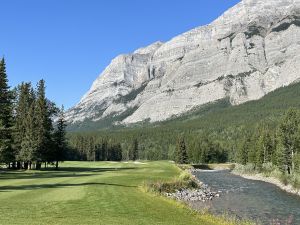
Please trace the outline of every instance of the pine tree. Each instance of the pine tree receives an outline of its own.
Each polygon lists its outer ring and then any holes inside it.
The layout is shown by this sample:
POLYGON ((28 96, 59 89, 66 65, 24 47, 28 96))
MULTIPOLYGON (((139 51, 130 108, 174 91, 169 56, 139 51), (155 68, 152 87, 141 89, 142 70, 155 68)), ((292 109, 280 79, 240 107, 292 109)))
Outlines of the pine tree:
POLYGON ((243 165, 246 165, 248 162, 249 147, 250 143, 249 145, 250 141, 249 138, 244 138, 243 142, 242 142, 241 146, 239 146, 237 154, 237 162, 243 165))
POLYGON ((136 139, 134 139, 132 143, 132 145, 129 152, 129 159, 134 161, 138 159, 139 155, 138 152, 139 154, 138 150, 139 148, 138 144, 138 140, 136 139))
POLYGON ((299 113, 298 111, 294 109, 290 109, 286 114, 281 122, 280 126, 279 127, 279 148, 278 146, 279 152, 278 150, 279 158, 279 162, 281 165, 281 167, 284 167, 286 172, 289 174, 294 172, 295 168, 294 162, 294 158, 300 145, 299 127, 300 123, 300 118, 299 113))
POLYGON ((273 152, 274 145, 273 147, 273 141, 270 134, 271 131, 270 130, 266 124, 260 124, 256 132, 258 135, 256 142, 257 152, 257 165, 262 166, 262 164, 273 161, 272 160, 273 152))
POLYGON ((122 148, 120 143, 119 143, 115 145, 115 157, 117 157, 113 160, 117 161, 121 161, 122 159, 122 148))
POLYGON ((6 71, 6 66, 4 58, 0 61, 0 161, 7 163, 9 167, 11 163, 15 161, 15 160, 13 148, 13 138, 12 134, 13 130, 13 113, 12 115, 13 110, 12 93, 9 89, 7 76, 6 71))
POLYGON ((53 145, 51 137, 51 133, 53 129, 52 125, 51 114, 52 113, 49 108, 49 103, 46 98, 45 93, 45 82, 46 81, 42 80, 38 82, 37 91, 35 113, 37 128, 36 126, 37 138, 36 136, 37 144, 37 153, 36 151, 37 169, 41 168, 40 167, 40 163, 43 162, 48 162, 51 157, 51 149, 53 145))
POLYGON ((180 164, 184 164, 188 163, 188 159, 186 146, 184 138, 179 138, 177 142, 176 155, 176 163, 180 164))
MULTIPOLYGON (((207 137, 205 137, 201 142, 200 147, 199 145, 200 157, 200 163, 208 163, 209 159, 208 157, 210 145, 209 147, 209 141, 207 137)), ((177 150, 179 145, 180 144, 177 144, 177 150)))
POLYGON ((24 162, 24 169, 31 169, 31 166, 33 162, 37 162, 38 161, 37 154, 38 149, 37 134, 38 136, 37 131, 36 126, 37 128, 37 122, 35 118, 35 101, 33 101, 30 106, 28 113, 25 118, 24 121, 24 125, 25 129, 21 144, 21 148, 18 158, 24 162))
POLYGON ((20 162, 28 162, 32 160, 29 151, 25 146, 24 142, 29 140, 25 138, 29 129, 35 125, 29 123, 33 123, 34 119, 33 120, 34 114, 34 106, 31 110, 32 105, 35 101, 34 96, 34 91, 33 91, 30 83, 22 83, 17 89, 16 99, 15 114, 15 119, 14 140, 14 144, 16 151, 16 155, 18 162, 20 168, 20 162), (32 117, 31 122, 29 122, 30 118, 28 117, 32 117))
POLYGON ((108 145, 107 140, 102 140, 101 155, 102 155, 101 158, 102 161, 107 161, 108 159, 108 145))
POLYGON ((65 152, 67 148, 66 133, 66 123, 64 115, 64 108, 63 105, 59 113, 59 117, 57 123, 57 128, 54 134, 55 147, 54 148, 54 157, 56 168, 57 170, 59 161, 63 161, 64 160, 65 152))

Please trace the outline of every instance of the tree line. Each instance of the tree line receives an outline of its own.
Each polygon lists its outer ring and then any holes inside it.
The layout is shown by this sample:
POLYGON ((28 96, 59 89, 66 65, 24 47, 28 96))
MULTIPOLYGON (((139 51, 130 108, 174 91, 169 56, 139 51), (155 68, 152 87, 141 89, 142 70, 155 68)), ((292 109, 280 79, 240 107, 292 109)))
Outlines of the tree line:
POLYGON ((114 146, 114 143, 118 143, 122 150, 122 160, 133 159, 130 156, 132 149, 136 149, 137 155, 139 159, 148 160, 173 160, 179 163, 190 163, 194 164, 213 163, 236 162, 244 165, 249 164, 253 164, 256 170, 260 170, 266 164, 270 163, 284 172, 288 174, 299 172, 300 161, 299 157, 300 141, 300 111, 293 108, 286 112, 281 117, 263 121, 258 121, 250 126, 241 125, 239 126, 231 126, 220 129, 192 129, 188 126, 186 127, 174 126, 170 127, 166 126, 159 126, 153 127, 124 129, 109 131, 70 133, 68 136, 69 142, 75 152, 82 152, 84 156, 79 160, 93 160, 93 158, 88 158, 89 152, 102 151, 103 147, 97 148, 102 143, 109 143, 108 146, 114 146), (132 140, 136 140, 139 144, 135 148, 132 140), (91 141, 97 144, 89 145, 91 141))
POLYGON ((6 65, 3 57, 0 63, 0 162, 5 163, 8 168, 17 169, 40 169, 43 163, 47 166, 49 164, 54 164, 57 169, 59 162, 65 160, 65 152, 67 148, 66 133, 66 124, 63 107, 59 110, 55 104, 46 98, 45 89, 45 81, 41 79, 38 83, 36 88, 32 87, 31 83, 22 83, 12 90, 10 89, 6 72, 6 65), (54 126, 53 118, 58 118, 54 126))
POLYGON ((67 158, 71 160, 104 161, 137 160, 172 160, 182 164, 187 163, 209 163, 228 162, 228 153, 224 147, 218 142, 214 140, 211 136, 203 134, 199 135, 189 135, 169 133, 167 137, 163 135, 159 137, 149 135, 147 139, 143 138, 143 134, 136 132, 134 136, 129 130, 123 130, 119 133, 104 131, 106 132, 92 133, 68 133, 68 140, 71 151, 69 151, 70 154, 67 158))
POLYGON ((69 160, 84 161, 113 161, 132 160, 134 161, 140 158, 139 155, 139 144, 137 139, 130 140, 130 143, 127 147, 125 143, 119 142, 116 140, 109 138, 109 136, 104 136, 104 137, 91 134, 87 135, 81 134, 73 134, 68 136, 69 144, 69 149, 67 157, 69 160))
POLYGON ((245 135, 240 145, 237 150, 237 162, 244 165, 251 163, 257 170, 261 170, 264 164, 270 163, 280 169, 283 173, 290 174, 300 173, 300 111, 296 109, 289 109, 282 118, 275 128, 266 123, 259 123, 253 133, 245 135))

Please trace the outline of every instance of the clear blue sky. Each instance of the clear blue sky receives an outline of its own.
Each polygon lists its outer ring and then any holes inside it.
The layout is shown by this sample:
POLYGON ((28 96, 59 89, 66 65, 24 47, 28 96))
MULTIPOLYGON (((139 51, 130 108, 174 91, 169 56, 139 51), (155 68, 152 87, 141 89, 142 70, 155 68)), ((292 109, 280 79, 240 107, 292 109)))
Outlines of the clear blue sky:
POLYGON ((166 41, 179 34, 195 27, 209 23, 229 8, 239 2, 239 0, 0 0, 1 9, 0 18, 1 23, 0 42, 0 56, 4 55, 7 61, 7 69, 11 87, 23 81, 31 81, 35 83, 42 78, 46 80, 48 97, 59 105, 64 104, 67 109, 77 103, 100 73, 110 62, 118 54, 131 52, 138 48, 159 40, 166 41))

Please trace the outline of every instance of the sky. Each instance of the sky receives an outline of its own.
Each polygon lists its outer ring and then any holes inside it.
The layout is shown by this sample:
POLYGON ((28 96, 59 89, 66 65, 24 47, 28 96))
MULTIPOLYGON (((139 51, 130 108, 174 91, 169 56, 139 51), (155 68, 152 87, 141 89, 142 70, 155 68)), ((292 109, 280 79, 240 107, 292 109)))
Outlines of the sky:
POLYGON ((41 79, 45 79, 47 88, 47 97, 59 105, 64 105, 66 109, 74 106, 89 89, 94 81, 116 55, 132 52, 138 48, 145 46, 157 41, 168 41, 173 37, 196 27, 210 23, 229 8, 236 4, 241 0, 0 0, 1 9, 0 18, 1 23, 0 34, 0 57, 4 56, 6 60, 8 77, 10 86, 14 87, 23 81, 31 81, 34 85, 41 79))

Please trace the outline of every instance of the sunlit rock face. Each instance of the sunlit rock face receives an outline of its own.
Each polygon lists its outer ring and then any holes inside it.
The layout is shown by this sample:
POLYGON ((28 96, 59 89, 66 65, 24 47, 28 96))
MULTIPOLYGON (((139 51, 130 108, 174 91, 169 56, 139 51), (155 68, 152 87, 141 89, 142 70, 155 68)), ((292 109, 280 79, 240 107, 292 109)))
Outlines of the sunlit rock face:
POLYGON ((74 123, 87 119, 94 120, 118 116, 122 118, 120 122, 124 124, 129 124, 147 120, 151 122, 165 120, 173 116, 177 116, 201 105, 228 97, 233 105, 240 104, 250 100, 255 100, 276 89, 290 84, 300 79, 300 0, 243 0, 209 25, 199 27, 180 35, 165 43, 158 42, 144 48, 139 49, 132 54, 117 56, 96 80, 89 91, 74 108, 68 111, 67 118, 69 122, 74 123))

